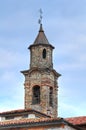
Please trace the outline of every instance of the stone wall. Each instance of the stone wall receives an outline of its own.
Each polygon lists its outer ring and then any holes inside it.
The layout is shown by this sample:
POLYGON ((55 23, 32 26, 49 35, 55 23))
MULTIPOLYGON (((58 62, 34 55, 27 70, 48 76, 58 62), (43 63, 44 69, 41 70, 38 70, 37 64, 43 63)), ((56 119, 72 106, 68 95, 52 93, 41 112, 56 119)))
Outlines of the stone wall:
POLYGON ((50 46, 46 47, 45 47, 41 45, 37 46, 33 46, 30 51, 30 68, 38 67, 39 68, 47 68, 51 67, 51 69, 53 65, 52 62, 52 48, 50 46), (44 60, 42 53, 43 53, 43 49, 46 49, 46 57, 44 60))
POLYGON ((51 115, 53 117, 57 117, 57 86, 55 85, 56 79, 53 72, 49 72, 45 71, 46 72, 36 71, 36 70, 26 76, 25 85, 25 108, 28 109, 26 108, 31 108, 39 111, 43 113, 51 115), (32 91, 34 86, 36 86, 36 85, 40 86, 40 104, 35 105, 33 104, 32 103, 33 91, 32 91), (53 89, 53 105, 52 108, 49 104, 49 99, 50 101, 49 97, 50 87, 54 88, 53 89))

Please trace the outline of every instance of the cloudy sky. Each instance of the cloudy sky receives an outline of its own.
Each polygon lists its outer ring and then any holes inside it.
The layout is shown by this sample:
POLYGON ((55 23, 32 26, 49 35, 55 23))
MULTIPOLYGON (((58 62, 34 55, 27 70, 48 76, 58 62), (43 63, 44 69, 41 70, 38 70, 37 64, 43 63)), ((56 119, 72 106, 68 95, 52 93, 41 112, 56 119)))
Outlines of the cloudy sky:
POLYGON ((0 0, 0 112, 15 109, 19 109, 24 108, 24 86, 23 88, 24 79, 23 75, 19 72, 22 70, 29 69, 29 55, 28 46, 33 43, 38 33, 39 27, 38 21, 39 17, 39 9, 42 8, 43 12, 43 18, 42 22, 45 33, 49 41, 55 48, 53 55, 54 68, 62 75, 59 79, 59 101, 58 108, 59 114, 57 116, 62 117, 81 116, 86 115, 86 0, 52 0, 54 1, 48 0, 0 0))

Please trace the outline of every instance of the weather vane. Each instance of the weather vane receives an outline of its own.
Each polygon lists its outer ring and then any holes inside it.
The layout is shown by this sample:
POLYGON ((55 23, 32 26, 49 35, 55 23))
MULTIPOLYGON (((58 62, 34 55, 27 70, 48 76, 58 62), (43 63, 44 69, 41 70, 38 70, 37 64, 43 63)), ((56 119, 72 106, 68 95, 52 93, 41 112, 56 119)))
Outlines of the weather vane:
POLYGON ((43 19, 42 15, 43 13, 41 8, 40 7, 39 14, 40 12, 40 17, 38 21, 39 24, 42 24, 42 17, 43 19))

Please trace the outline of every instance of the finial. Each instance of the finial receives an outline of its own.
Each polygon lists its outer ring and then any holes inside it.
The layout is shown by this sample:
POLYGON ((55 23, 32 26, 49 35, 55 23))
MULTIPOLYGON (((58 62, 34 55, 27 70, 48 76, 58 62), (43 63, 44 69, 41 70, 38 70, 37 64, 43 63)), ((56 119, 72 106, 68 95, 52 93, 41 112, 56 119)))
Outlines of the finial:
POLYGON ((41 26, 42 22, 42 17, 43 19, 42 15, 43 13, 41 8, 40 7, 39 14, 40 12, 40 17, 38 21, 38 22, 41 26))

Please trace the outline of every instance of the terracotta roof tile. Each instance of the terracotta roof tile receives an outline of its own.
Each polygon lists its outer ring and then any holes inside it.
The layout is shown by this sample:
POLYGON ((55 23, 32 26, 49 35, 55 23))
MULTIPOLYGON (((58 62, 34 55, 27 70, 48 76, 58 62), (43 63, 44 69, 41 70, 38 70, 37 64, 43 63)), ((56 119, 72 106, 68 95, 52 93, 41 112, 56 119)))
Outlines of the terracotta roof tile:
POLYGON ((61 119, 62 118, 40 118, 36 119, 38 118, 32 119, 24 119, 26 118, 22 119, 24 118, 21 119, 17 120, 19 119, 9 120, 1 121, 0 124, 0 126, 11 125, 12 125, 16 124, 14 125, 19 124, 24 124, 31 123, 35 123, 48 122, 57 121, 61 119))
POLYGON ((10 113, 10 114, 14 113, 18 113, 25 112, 32 111, 32 109, 17 109, 19 110, 14 110, 2 112, 0 112, 0 115, 6 114, 10 113))
POLYGON ((42 118, 28 119, 23 118, 21 119, 8 120, 2 121, 0 123, 0 130, 2 130, 2 128, 16 128, 20 127, 18 128, 22 127, 22 128, 27 126, 30 127, 44 125, 42 126, 47 125, 55 125, 53 124, 57 125, 62 124, 66 125, 64 124, 71 126, 72 128, 76 128, 77 130, 81 130, 81 129, 74 125, 73 125, 66 121, 62 118, 42 118))
POLYGON ((86 116, 82 116, 80 117, 75 117, 69 118, 65 118, 65 120, 73 124, 74 125, 81 125, 85 124, 86 126, 86 116))

